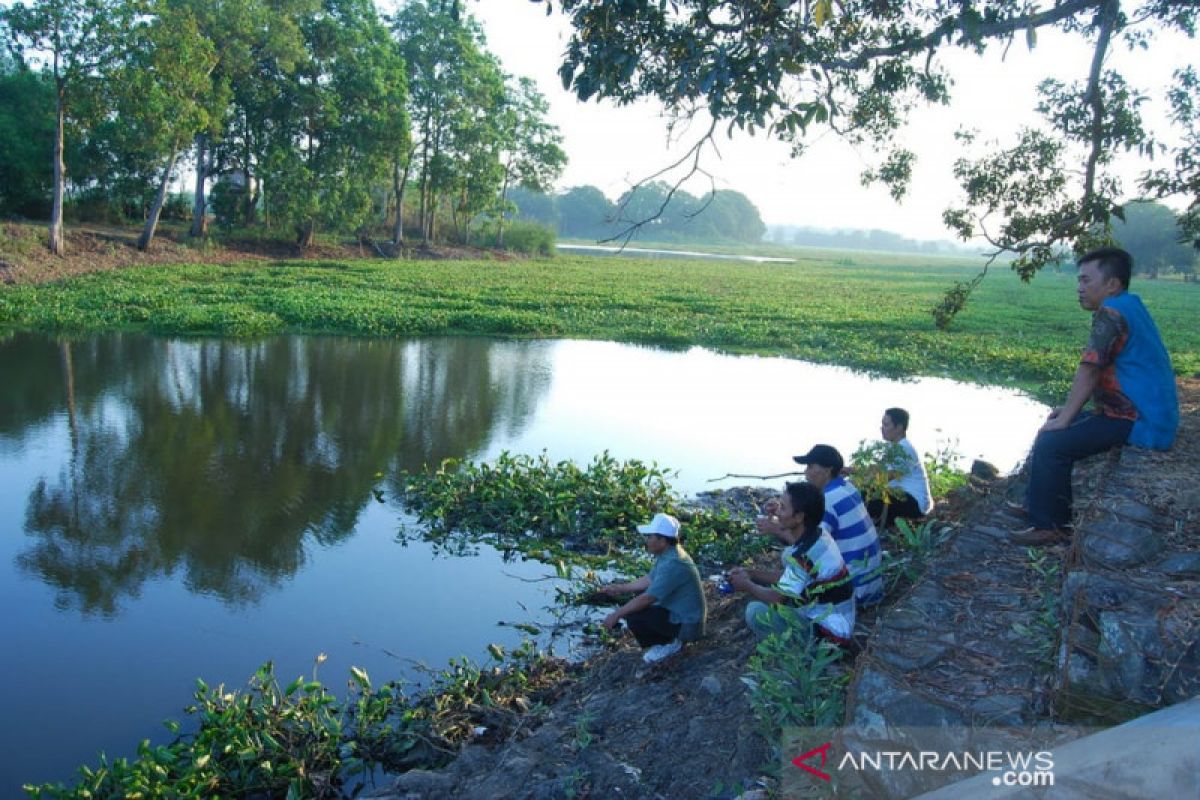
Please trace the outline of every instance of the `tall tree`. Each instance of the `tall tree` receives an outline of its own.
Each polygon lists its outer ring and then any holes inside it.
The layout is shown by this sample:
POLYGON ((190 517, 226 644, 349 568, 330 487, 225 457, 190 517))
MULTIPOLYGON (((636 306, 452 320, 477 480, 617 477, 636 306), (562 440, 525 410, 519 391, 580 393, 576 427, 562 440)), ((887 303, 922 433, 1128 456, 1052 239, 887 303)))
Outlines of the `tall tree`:
POLYGON ((510 83, 506 86, 504 103, 500 113, 500 157, 503 167, 503 180, 499 198, 497 245, 503 247, 503 220, 510 186, 515 185, 530 191, 547 192, 567 164, 567 156, 561 147, 562 137, 557 128, 547 120, 549 105, 530 78, 520 77, 514 85, 510 83))
POLYGON ((218 61, 214 42, 205 35, 190 5, 169 0, 156 0, 129 33, 129 58, 109 83, 118 96, 116 104, 120 124, 136 130, 139 148, 156 160, 161 168, 161 178, 136 246, 145 251, 153 239, 172 176, 183 149, 198 135, 211 127, 212 99, 211 75, 218 61))
POLYGON ((55 134, 54 101, 53 86, 44 74, 31 71, 0 55, 0 214, 18 214, 29 217, 43 217, 48 209, 52 180, 51 162, 44 155, 51 150, 55 134))
POLYGON ((299 22, 307 52, 279 99, 264 178, 273 185, 268 203, 281 220, 294 226, 300 247, 310 247, 318 225, 349 230, 367 223, 372 210, 371 189, 386 177, 397 142, 407 129, 405 105, 407 99, 404 66, 398 49, 379 19, 371 0, 325 0, 322 8, 299 22))
POLYGON ((53 192, 49 230, 49 248, 54 255, 64 253, 63 211, 66 177, 64 158, 66 125, 75 101, 95 90, 100 68, 112 62, 136 10, 135 5, 125 0, 36 0, 30 4, 18 3, 3 11, 3 20, 13 48, 28 63, 43 62, 53 82, 56 126, 52 154, 53 192))
POLYGON ((243 188, 235 221, 247 226, 254 223, 263 192, 260 172, 265 166, 270 148, 277 148, 278 119, 291 115, 286 106, 296 96, 287 89, 294 79, 294 74, 307 57, 301 21, 315 14, 321 6, 320 0, 224 0, 214 8, 213 23, 218 27, 221 59, 218 74, 225 74, 232 96, 220 134, 209 144, 210 149, 208 174, 224 174, 235 178, 243 188))
MULTIPOLYGON (((472 126, 492 124, 488 114, 502 96, 502 80, 497 62, 482 51, 483 32, 474 19, 457 13, 456 4, 449 0, 415 1, 404 4, 390 20, 408 71, 413 142, 410 156, 416 160, 416 181, 419 194, 419 222, 423 241, 433 238, 435 217, 440 200, 457 189, 461 208, 461 194, 468 176, 472 176, 476 185, 485 182, 487 162, 479 159, 480 149, 491 139, 472 126)), ((410 162, 403 170, 409 174, 413 168, 410 162)))

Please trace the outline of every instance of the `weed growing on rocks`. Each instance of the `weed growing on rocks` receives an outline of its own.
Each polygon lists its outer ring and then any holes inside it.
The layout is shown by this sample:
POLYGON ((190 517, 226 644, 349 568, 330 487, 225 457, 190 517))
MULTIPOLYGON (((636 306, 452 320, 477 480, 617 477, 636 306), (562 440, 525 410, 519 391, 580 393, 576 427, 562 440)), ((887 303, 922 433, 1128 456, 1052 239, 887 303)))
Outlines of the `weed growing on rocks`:
POLYGON ((1030 624, 1013 623, 1013 631, 1028 640, 1030 652, 1035 655, 1039 663, 1048 668, 1052 665, 1060 631, 1061 581, 1062 565, 1053 555, 1042 549, 1032 547, 1027 550, 1029 568, 1037 575, 1038 612, 1030 624))
POLYGON ((747 663, 747 671, 742 680, 749 690, 750 703, 767 739, 773 741, 787 727, 822 727, 837 725, 842 718, 849 672, 836 667, 844 654, 835 644, 811 636, 811 624, 806 620, 801 621, 790 615, 781 615, 786 624, 782 631, 762 639, 747 663))

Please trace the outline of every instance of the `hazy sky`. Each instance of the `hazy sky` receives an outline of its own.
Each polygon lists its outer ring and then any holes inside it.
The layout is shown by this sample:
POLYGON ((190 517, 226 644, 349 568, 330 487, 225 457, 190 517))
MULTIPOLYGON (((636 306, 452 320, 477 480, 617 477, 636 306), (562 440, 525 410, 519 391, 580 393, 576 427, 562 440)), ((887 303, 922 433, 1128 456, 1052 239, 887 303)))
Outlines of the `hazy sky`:
MULTIPOLYGON (((898 206, 881 187, 862 188, 858 176, 870 161, 871 153, 859 153, 832 134, 817 135, 801 160, 790 159, 789 148, 762 135, 737 135, 731 140, 719 133, 721 159, 709 158, 705 166, 717 179, 717 187, 742 191, 757 205, 765 222, 828 227, 883 228, 916 238, 952 238, 940 221, 941 211, 959 196, 951 169, 959 150, 952 134, 961 126, 974 127, 1010 145, 1017 127, 1034 119, 1035 85, 1048 74, 1069 82, 1086 79, 1091 51, 1077 40, 1041 32, 1038 45, 1031 53, 1020 36, 1005 56, 995 47, 983 59, 961 52, 953 53, 954 105, 918 112, 904 137, 919 158, 909 196, 898 206)), ((614 199, 632 183, 678 159, 690 141, 668 142, 666 120, 654 102, 622 107, 594 101, 584 104, 562 89, 557 72, 570 27, 559 13, 546 17, 543 4, 523 0, 471 0, 464 5, 485 26, 489 50, 497 55, 509 72, 534 78, 552 105, 552 120, 560 127, 570 161, 559 188, 591 183, 614 199)), ((1152 96, 1156 105, 1148 113, 1163 114, 1159 96, 1174 69, 1187 62, 1197 63, 1197 44, 1181 38, 1157 42, 1150 53, 1130 54, 1118 46, 1109 59, 1152 96)), ((698 194, 708 189, 705 182, 688 188, 698 194)), ((1135 175, 1142 167, 1131 161, 1128 174, 1135 175)), ((1126 180, 1126 191, 1134 190, 1133 180, 1126 180)))

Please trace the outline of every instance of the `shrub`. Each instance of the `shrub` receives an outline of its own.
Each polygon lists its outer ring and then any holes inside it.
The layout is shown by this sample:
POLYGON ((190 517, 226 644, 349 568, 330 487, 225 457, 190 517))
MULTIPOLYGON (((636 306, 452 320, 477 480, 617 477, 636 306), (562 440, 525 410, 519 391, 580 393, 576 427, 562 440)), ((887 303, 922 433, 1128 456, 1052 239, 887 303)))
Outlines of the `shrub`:
POLYGON ((527 254, 547 257, 555 255, 556 233, 552 230, 541 225, 530 222, 514 221, 504 230, 504 249, 527 254))

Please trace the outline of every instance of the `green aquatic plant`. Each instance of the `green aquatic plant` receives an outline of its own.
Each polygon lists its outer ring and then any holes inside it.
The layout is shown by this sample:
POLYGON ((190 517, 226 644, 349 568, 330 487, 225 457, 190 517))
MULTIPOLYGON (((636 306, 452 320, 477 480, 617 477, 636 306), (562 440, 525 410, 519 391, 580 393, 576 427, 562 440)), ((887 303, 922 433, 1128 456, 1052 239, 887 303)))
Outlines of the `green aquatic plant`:
POLYGON ((755 535, 749 522, 731 516, 728 511, 681 509, 681 499, 667 481, 674 473, 661 467, 636 460, 619 461, 605 451, 583 467, 571 461, 552 462, 545 453, 535 456, 502 453, 491 462, 448 460, 435 468, 401 474, 402 504, 417 517, 417 525, 403 534, 425 538, 453 547, 484 541, 503 551, 515 552, 553 564, 562 572, 569 564, 602 565, 625 572, 644 572, 647 565, 635 527, 659 511, 676 514, 684 525, 684 545, 697 561, 712 565, 737 564, 766 547, 765 538, 755 535))
MULTIPOLYGON (((850 367, 888 376, 937 376, 1023 388, 1050 402, 1064 394, 1080 343, 1080 319, 1071 276, 1043 275, 1031 286, 1006 273, 995 273, 976 290, 969 313, 960 316, 950 331, 938 331, 925 310, 941 297, 948 280, 975 276, 978 266, 971 261, 918 256, 805 252, 792 264, 745 264, 684 259, 660 261, 583 256, 514 262, 385 260, 175 265, 87 274, 52 284, 0 287, 0 327, 61 332, 147 330, 164 334, 249 336, 295 332, 380 336, 455 334, 584 338, 680 346, 700 345, 728 352, 776 355, 850 367)), ((1190 323, 1200 308, 1200 285, 1149 281, 1137 288, 1154 313, 1179 374, 1200 371, 1200 328, 1190 323)))
POLYGON ((507 653, 497 646, 489 649, 493 663, 484 667, 463 659, 452 660, 447 668, 431 673, 427 688, 410 695, 398 681, 374 687, 366 671, 352 666, 345 699, 339 699, 313 674, 281 687, 269 662, 256 671, 243 691, 197 681, 193 704, 185 709, 193 721, 186 728, 175 720, 165 724, 175 739, 162 746, 143 740, 135 758, 104 759, 97 766, 81 766, 75 784, 25 785, 30 797, 79 799, 252 797, 273 798, 352 798, 369 785, 376 773, 442 766, 456 755, 460 744, 487 730, 538 710, 537 694, 560 684, 569 666, 563 661, 546 655, 529 641, 507 653))

